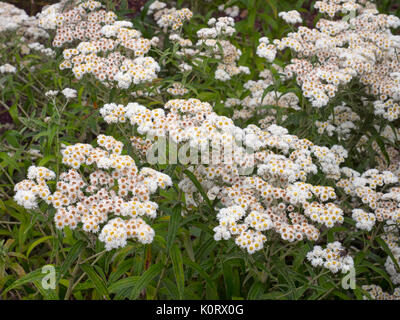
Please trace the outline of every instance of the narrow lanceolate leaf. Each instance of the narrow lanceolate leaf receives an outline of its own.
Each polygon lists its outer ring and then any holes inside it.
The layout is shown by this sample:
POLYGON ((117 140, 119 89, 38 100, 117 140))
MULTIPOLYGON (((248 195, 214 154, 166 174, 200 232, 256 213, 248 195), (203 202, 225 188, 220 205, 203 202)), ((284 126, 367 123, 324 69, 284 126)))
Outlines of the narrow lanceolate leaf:
POLYGON ((180 299, 183 299, 185 277, 184 274, 182 255, 180 250, 178 246, 175 244, 171 247, 170 252, 170 256, 172 261, 175 277, 180 299))
POLYGON ((117 294, 124 290, 131 288, 133 288, 137 282, 137 281, 139 278, 139 276, 134 276, 130 277, 118 280, 113 283, 108 287, 108 291, 111 293, 115 293, 117 294))
POLYGON ((45 300, 59 300, 59 298, 57 293, 55 289, 48 288, 44 288, 41 282, 42 281, 35 280, 33 282, 45 300))
POLYGON ((263 294, 265 289, 265 285, 260 282, 254 282, 250 289, 249 290, 247 298, 249 300, 254 300, 261 299, 261 297, 263 294))
POLYGON ((217 291, 216 287, 214 283, 207 272, 197 263, 189 259, 184 257, 183 260, 184 264, 189 267, 198 272, 203 279, 204 277, 204 279, 210 288, 215 294, 216 297, 218 297, 217 295, 217 291))
POLYGON ((103 280, 97 273, 91 265, 87 263, 80 265, 80 268, 87 274, 89 278, 93 283, 98 292, 103 298, 108 299, 109 299, 109 296, 108 291, 106 285, 103 280))
POLYGON ((40 282, 47 274, 46 272, 42 272, 41 268, 31 272, 20 278, 15 281, 3 291, 3 295, 4 294, 11 290, 22 286, 29 283, 34 283, 32 282, 38 281, 40 282))
POLYGON ((164 266, 160 263, 153 265, 147 270, 142 274, 135 284, 130 295, 130 299, 137 299, 141 291, 146 288, 155 277, 160 274, 161 271, 163 267, 164 266))
POLYGON ((48 240, 53 238, 53 236, 46 236, 44 237, 43 237, 33 242, 29 247, 27 251, 26 256, 29 257, 29 255, 35 247, 44 242, 48 240))
POLYGON ((65 275, 65 274, 77 258, 85 246, 85 242, 80 240, 73 245, 68 254, 60 270, 60 278, 65 275))
POLYGON ((172 211, 169 222, 167 240, 167 249, 169 250, 175 238, 179 223, 181 219, 181 207, 180 205, 176 205, 172 210, 172 211))
MULTIPOLYGON (((111 286, 115 282, 127 272, 128 272, 128 270, 132 268, 132 266, 134 263, 133 258, 129 258, 120 263, 117 267, 116 270, 111 273, 108 279, 108 285, 111 286)), ((109 289, 108 289, 110 292, 110 286, 109 289)))
POLYGON ((228 299, 232 299, 233 287, 233 276, 232 267, 229 263, 225 262, 227 263, 223 263, 223 273, 224 281, 226 292, 226 298, 228 299))

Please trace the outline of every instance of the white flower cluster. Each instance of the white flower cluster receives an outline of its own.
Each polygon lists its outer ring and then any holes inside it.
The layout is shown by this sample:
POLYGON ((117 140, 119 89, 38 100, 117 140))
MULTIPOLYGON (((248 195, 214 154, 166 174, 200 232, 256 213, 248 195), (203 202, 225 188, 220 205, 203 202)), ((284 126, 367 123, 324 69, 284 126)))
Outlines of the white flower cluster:
MULTIPOLYGON (((273 76, 271 70, 265 70, 259 74, 262 79, 256 81, 252 80, 248 81, 242 86, 251 93, 241 100, 236 98, 228 98, 224 103, 225 107, 234 109, 232 119, 241 119, 246 120, 256 115, 265 116, 260 122, 261 127, 264 128, 269 124, 274 123, 275 119, 276 110, 271 108, 269 109, 259 107, 266 106, 272 106, 282 108, 291 108, 295 110, 299 110, 299 100, 295 93, 290 92, 283 94, 274 90, 269 90, 265 95, 265 90, 269 88, 273 83, 273 76), (270 121, 266 121, 269 113, 272 118, 270 121)), ((273 66, 279 71, 279 66, 275 65, 273 66)))
POLYGON ((357 113, 353 112, 351 108, 346 106, 344 102, 342 104, 333 108, 333 114, 330 114, 328 120, 323 122, 321 121, 316 121, 315 124, 318 129, 318 133, 322 135, 325 131, 331 137, 335 132, 337 135, 339 140, 346 140, 350 137, 351 131, 358 127, 354 123, 360 120, 360 118, 357 113))
POLYGON ((13 5, 8 3, 2 2, 0 2, 0 32, 9 31, 13 31, 19 28, 21 24, 28 20, 29 18, 25 11, 16 7, 13 5))
POLYGON ((36 40, 40 38, 47 38, 49 37, 48 33, 39 27, 38 23, 38 19, 35 17, 28 16, 24 10, 18 8, 11 4, 3 2, 0 2, 0 33, 8 31, 15 32, 22 37, 20 42, 25 42, 29 40, 36 40))
POLYGON ((50 90, 46 92, 45 91, 45 95, 47 98, 51 98, 57 96, 59 92, 58 90, 50 90))
POLYGON ((64 96, 68 99, 72 99, 77 97, 77 91, 74 89, 68 88, 66 88, 61 91, 64 96))
MULTIPOLYGON (((386 262, 385 261, 385 266, 386 270, 390 276, 391 280, 393 283, 394 284, 400 284, 400 273, 397 268, 395 264, 390 256, 388 256, 386 262)), ((400 249, 398 246, 397 249, 392 251, 393 253, 393 255, 398 265, 400 264, 400 249)))
POLYGON ((38 208, 38 200, 42 199, 47 203, 52 205, 57 211, 54 217, 56 227, 62 229, 67 226, 72 229, 77 228, 80 224, 84 231, 96 233, 101 229, 99 240, 104 242, 107 250, 125 246, 127 239, 135 239, 143 244, 152 242, 154 235, 154 230, 145 222, 144 217, 155 218, 158 205, 150 200, 150 195, 156 192, 158 188, 164 188, 171 186, 172 182, 169 176, 149 168, 143 168, 139 171, 131 157, 126 155, 121 155, 123 144, 110 136, 99 135, 97 139, 98 147, 80 143, 66 147, 62 152, 64 165, 74 168, 60 174, 55 190, 52 194, 46 182, 55 178, 55 173, 45 168, 32 166, 28 170, 28 179, 22 181, 15 185, 15 201, 28 209, 38 208), (90 171, 88 177, 80 172, 90 171), (85 168, 80 167, 85 164, 85 168))
POLYGON ((356 222, 356 226, 357 228, 362 230, 371 231, 373 227, 375 224, 376 219, 374 214, 372 213, 365 212, 364 210, 360 209, 353 209, 352 213, 352 217, 356 222))
MULTIPOLYGON (((388 225, 384 227, 385 233, 382 238, 385 242, 392 253, 397 263, 400 264, 400 239, 398 225, 388 225)), ((385 263, 385 267, 387 272, 390 276, 393 284, 400 284, 400 273, 397 268, 396 265, 390 256, 388 256, 385 263)))
POLYGON ((32 50, 37 51, 45 55, 46 56, 53 58, 56 56, 56 52, 50 48, 47 48, 43 45, 38 42, 28 43, 28 48, 32 50))
POLYGON ((163 29, 165 33, 170 26, 174 32, 175 31, 182 27, 184 22, 188 21, 192 18, 193 14, 189 9, 185 8, 178 10, 175 8, 167 8, 166 3, 159 1, 154 1, 149 7, 147 14, 149 15, 153 15, 154 19, 157 23, 160 28, 164 28, 163 29))
MULTIPOLYGON (((398 96, 399 97, 397 100, 391 99, 385 100, 387 101, 378 100, 374 102, 374 109, 375 107, 374 113, 377 115, 382 115, 382 117, 390 121, 392 121, 396 120, 400 117, 400 94, 396 96, 398 96)), ((395 80, 399 83, 400 83, 399 79, 395 80)), ((400 84, 399 87, 400 89, 400 84)))
POLYGON ((239 7, 235 5, 235 6, 225 8, 225 5, 223 4, 218 6, 218 10, 225 13, 228 16, 234 18, 238 16, 240 11, 239 7))
POLYGON ((275 45, 269 43, 269 39, 265 37, 263 37, 259 39, 260 44, 257 48, 257 55, 261 57, 266 59, 268 62, 272 63, 275 59, 277 54, 277 50, 275 46, 275 45))
MULTIPOLYGON (((91 22, 95 22, 98 18, 96 13, 91 14, 92 17, 88 19, 88 23, 82 23, 82 19, 81 16, 85 16, 88 11, 94 11, 103 7, 99 1, 87 0, 73 0, 72 2, 68 0, 62 0, 62 1, 46 7, 40 13, 36 14, 39 21, 39 26, 45 29, 53 30, 57 30, 56 36, 52 44, 57 47, 62 46, 63 43, 72 41, 81 37, 92 37, 96 36, 97 27, 91 22), (89 35, 91 34, 84 35, 80 33, 87 31, 91 31, 95 34, 89 35)), ((113 12, 109 12, 101 11, 100 14, 107 16, 108 22, 113 22, 116 16, 113 12)))
POLYGON ((183 86, 181 83, 175 82, 177 83, 173 83, 172 87, 168 88, 167 91, 170 94, 174 96, 180 96, 184 95, 190 91, 184 87, 183 86))
POLYGON ((14 190, 16 193, 14 199, 18 204, 28 209, 33 209, 38 207, 38 198, 40 198, 48 202, 49 202, 48 196, 50 196, 51 192, 46 183, 47 180, 53 180, 56 176, 54 172, 44 167, 30 166, 28 169, 27 180, 24 180, 16 184, 14 190))
MULTIPOLYGON (((400 115, 399 101, 400 97, 400 64, 396 53, 400 47, 400 36, 392 34, 391 28, 397 28, 400 24, 400 18, 394 16, 381 14, 368 2, 362 1, 365 5, 359 4, 355 1, 337 1, 325 0, 316 2, 316 8, 333 16, 338 12, 347 12, 357 9, 355 17, 348 20, 333 20, 319 19, 315 29, 300 26, 297 32, 292 32, 282 39, 275 39, 271 45, 266 37, 262 38, 256 53, 270 62, 274 61, 278 50, 290 49, 295 57, 291 61, 285 68, 285 75, 289 78, 294 77, 301 88, 304 96, 316 107, 325 107, 336 94, 340 86, 348 84, 353 78, 367 86, 367 93, 372 94, 377 98, 375 105, 376 113, 391 121, 397 119, 400 115)), ((286 13, 281 15, 288 17, 286 13)))
POLYGON ((340 271, 343 273, 347 273, 350 269, 354 267, 354 262, 352 257, 348 255, 345 249, 340 242, 336 241, 331 243, 328 243, 326 248, 324 249, 320 246, 314 246, 313 250, 307 253, 307 258, 311 263, 315 267, 323 267, 329 270, 333 273, 336 273, 340 271))
POLYGON ((299 12, 295 10, 290 10, 292 11, 285 12, 281 12, 277 15, 280 17, 286 22, 289 24, 293 24, 302 23, 303 21, 299 12))
POLYGON ((230 17, 221 17, 217 19, 213 18, 209 19, 207 23, 208 24, 210 28, 203 28, 197 31, 197 36, 202 39, 209 39, 216 38, 224 36, 227 37, 231 37, 236 31, 234 27, 235 23, 234 24, 234 19, 230 17))
POLYGON ((13 66, 7 63, 8 64, 1 65, 0 68, 0 73, 16 73, 17 69, 13 66))
POLYGON ((397 176, 388 170, 381 173, 376 169, 369 169, 361 174, 349 168, 345 167, 341 169, 342 173, 345 177, 339 180, 336 185, 342 188, 346 194, 350 195, 355 200, 361 200, 360 206, 365 206, 374 212, 362 212, 357 210, 355 215, 353 214, 353 218, 363 226, 362 229, 368 230, 368 226, 374 219, 380 222, 385 221, 388 223, 400 223, 400 187, 394 185, 399 181, 397 176), (385 188, 387 193, 377 190, 379 189, 383 190, 385 188))
POLYGON ((53 45, 58 47, 78 39, 79 43, 75 48, 65 49, 63 55, 65 60, 60 65, 60 69, 71 69, 77 79, 81 79, 86 74, 90 74, 108 86, 113 86, 114 82, 119 88, 126 89, 133 85, 151 81, 156 78, 160 68, 157 62, 151 57, 144 56, 149 52, 151 45, 157 42, 142 37, 140 32, 132 28, 132 23, 128 21, 117 21, 115 12, 102 10, 100 2, 90 0, 76 3, 70 10, 63 12, 61 3, 49 7, 42 12, 40 17, 41 25, 45 28, 56 28, 56 35, 53 41, 53 45))
MULTIPOLYGON (((321 13, 325 13, 331 17, 334 17, 336 14, 341 13, 347 13, 351 11, 356 11, 360 9, 361 9, 361 7, 357 2, 356 0, 324 0, 322 1, 316 1, 315 6, 316 10, 317 8, 321 13)), ((368 1, 362 0, 359 2, 361 3, 365 3, 368 1)))
POLYGON ((211 58, 219 60, 215 73, 215 79, 222 81, 228 81, 234 76, 241 74, 250 74, 249 68, 244 66, 238 66, 237 62, 241 55, 241 51, 234 46, 228 39, 235 33, 234 23, 234 19, 230 17, 221 17, 217 19, 211 18, 208 22, 209 28, 203 28, 197 31, 198 40, 193 46, 194 40, 185 39, 177 34, 170 35, 169 39, 179 44, 180 49, 175 53, 184 60, 180 63, 180 68, 182 72, 189 71, 193 69, 192 65, 197 66, 205 59, 211 58))
MULTIPOLYGON (((288 134, 286 129, 272 124, 264 131, 253 124, 244 129, 234 126, 232 119, 217 115, 209 104, 196 99, 182 100, 171 100, 161 109, 151 110, 137 103, 130 103, 126 106, 113 104, 108 104, 99 110, 106 122, 111 123, 130 121, 140 135, 146 135, 148 139, 134 139, 133 145, 143 152, 152 150, 151 144, 156 145, 152 137, 167 138, 179 145, 185 144, 201 152, 201 162, 189 161, 189 170, 195 175, 210 199, 219 198, 225 207, 218 215, 219 225, 214 229, 216 240, 234 237, 237 244, 251 253, 261 249, 267 239, 263 232, 272 229, 280 234, 283 239, 289 241, 306 239, 315 240, 319 238, 319 231, 311 222, 330 227, 343 222, 343 211, 331 201, 337 198, 333 188, 305 183, 307 176, 318 173, 318 168, 327 175, 336 176, 344 156, 337 148, 330 149, 314 146, 310 141, 288 134), (318 166, 314 162, 313 156, 320 160, 318 166)), ((196 187, 189 178, 184 178, 178 185, 185 193, 187 207, 196 206, 197 200, 203 200, 196 187)))
MULTIPOLYGON (((400 223, 400 188, 398 185, 398 177, 388 170, 381 173, 376 169, 370 169, 361 174, 349 168, 342 168, 342 173, 347 177, 337 181, 337 186, 343 188, 346 193, 353 197, 353 206, 368 207, 372 212, 368 212, 360 208, 353 209, 352 217, 356 222, 356 227, 362 230, 371 231, 376 222, 386 222, 384 227, 385 233, 382 238, 386 243, 398 263, 400 262, 400 251, 399 244, 400 238, 398 234, 398 227, 400 223), (361 201, 357 203, 358 198, 361 201)), ((391 277, 393 284, 400 284, 400 273, 397 271, 396 266, 390 256, 388 256, 385 265, 386 270, 391 277)))
POLYGON ((376 285, 366 285, 362 286, 363 290, 367 291, 370 296, 371 297, 365 296, 363 296, 363 299, 366 300, 372 299, 373 300, 400 300, 400 287, 394 289, 393 293, 392 295, 388 293, 383 291, 381 287, 376 285))
MULTIPOLYGON (((73 99, 77 97, 77 92, 75 89, 69 88, 64 88, 61 92, 64 96, 65 98, 69 99, 73 99)), ((44 93, 47 98, 51 98, 56 96, 60 93, 59 92, 58 90, 50 90, 44 93)))

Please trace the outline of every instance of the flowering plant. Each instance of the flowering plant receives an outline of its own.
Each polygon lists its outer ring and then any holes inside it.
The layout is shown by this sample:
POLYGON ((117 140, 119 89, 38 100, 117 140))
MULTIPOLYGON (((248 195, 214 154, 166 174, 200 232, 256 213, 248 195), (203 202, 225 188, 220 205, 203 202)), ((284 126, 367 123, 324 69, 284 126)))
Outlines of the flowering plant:
POLYGON ((181 1, 176 4, 145 0, 137 13, 124 2, 85 0, 63 0, 44 8, 33 18, 10 5, 0 3, 0 69, 0 171, 0 289, 6 298, 85 299, 89 298, 110 299, 288 299, 399 299, 400 269, 400 150, 399 146, 400 122, 399 12, 385 4, 362 0, 317 0, 312 8, 301 1, 262 2, 254 1, 213 2, 181 1), (47 291, 38 280, 43 264, 55 270, 55 286, 47 291))

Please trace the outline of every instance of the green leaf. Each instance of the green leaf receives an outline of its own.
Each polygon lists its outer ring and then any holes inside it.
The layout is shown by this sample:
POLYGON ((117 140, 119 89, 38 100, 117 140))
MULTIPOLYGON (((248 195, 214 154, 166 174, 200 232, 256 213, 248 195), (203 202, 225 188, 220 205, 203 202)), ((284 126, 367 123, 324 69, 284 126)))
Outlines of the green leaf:
POLYGON ((37 280, 33 281, 33 282, 36 287, 40 292, 42 296, 43 296, 45 300, 59 300, 59 297, 55 289, 44 289, 40 281, 37 280))
POLYGON ((50 160, 51 162, 51 160, 56 158, 56 156, 52 155, 48 155, 44 157, 39 161, 38 165, 41 166, 45 166, 50 160))
POLYGON ((40 268, 29 273, 13 282, 11 285, 4 290, 3 295, 4 295, 9 291, 16 288, 28 283, 31 283, 35 281, 41 281, 46 274, 42 273, 42 269, 40 268))
POLYGON ((205 269, 195 262, 185 257, 183 257, 183 261, 185 265, 191 268, 199 273, 202 278, 204 278, 204 279, 211 290, 212 292, 213 299, 218 299, 218 296, 216 287, 214 283, 207 272, 206 272, 203 270, 205 269))
POLYGON ((181 219, 181 207, 180 205, 176 205, 172 210, 172 214, 170 216, 168 228, 167 241, 167 249, 169 250, 175 238, 179 223, 181 219))
POLYGON ((229 263, 225 262, 224 264, 223 262, 223 275, 226 293, 226 298, 230 300, 232 299, 234 283, 233 282, 233 276, 232 267, 229 263))
POLYGON ((20 148, 20 146, 19 141, 23 140, 21 134, 17 131, 13 130, 9 130, 5 132, 4 136, 7 142, 12 146, 16 148, 20 148))
POLYGON ((81 265, 80 266, 80 267, 88 276, 91 281, 92 281, 100 296, 106 299, 109 299, 109 296, 107 288, 103 280, 94 269, 90 264, 86 263, 81 265))
POLYGON ((26 257, 29 257, 29 255, 34 248, 40 244, 50 239, 53 239, 53 236, 46 236, 44 237, 43 237, 33 242, 29 247, 26 254, 26 257))
POLYGON ((250 289, 248 293, 247 299, 250 300, 254 300, 261 299, 261 297, 264 292, 265 285, 260 282, 254 282, 250 289))
POLYGON ((108 291, 111 293, 121 293, 119 292, 124 291, 127 289, 134 287, 137 282, 137 281, 139 278, 139 276, 134 276, 130 277, 118 280, 113 283, 108 287, 108 291))
POLYGON ((176 244, 174 244, 169 251, 172 262, 176 281, 179 294, 179 299, 183 299, 183 296, 185 279, 183 267, 183 263, 182 256, 181 252, 179 248, 176 244))
POLYGON ((119 278, 131 268, 134 263, 133 258, 129 258, 120 263, 117 268, 116 271, 112 272, 108 280, 108 285, 110 286, 115 282, 116 282, 118 278, 119 278))
POLYGON ((161 271, 163 267, 162 263, 158 263, 153 265, 141 275, 134 286, 130 295, 130 299, 137 299, 141 291, 146 288, 149 284, 161 271))
POLYGON ((64 276, 67 271, 71 266, 73 263, 77 258, 85 246, 85 242, 81 240, 77 242, 71 247, 71 248, 63 264, 60 269, 60 277, 64 276))
POLYGON ((374 271, 378 274, 382 276, 390 285, 392 288, 392 282, 390 278, 385 271, 375 266, 371 263, 366 260, 364 262, 363 260, 363 265, 367 266, 369 268, 374 271))

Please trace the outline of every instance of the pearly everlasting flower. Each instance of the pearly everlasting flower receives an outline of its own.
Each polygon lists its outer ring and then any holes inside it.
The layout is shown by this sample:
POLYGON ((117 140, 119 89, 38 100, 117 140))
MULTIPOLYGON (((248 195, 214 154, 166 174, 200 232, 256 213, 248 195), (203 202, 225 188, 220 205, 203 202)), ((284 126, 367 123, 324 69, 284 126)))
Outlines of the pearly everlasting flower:
POLYGON ((364 285, 363 284, 362 289, 368 292, 369 296, 363 296, 363 299, 366 300, 372 299, 373 300, 400 300, 400 288, 395 288, 392 295, 388 293, 383 291, 381 287, 376 285, 364 285))
MULTIPOLYGON (((330 20, 321 18, 314 29, 301 26, 297 32, 291 32, 285 38, 273 40, 271 44, 265 38, 261 38, 257 51, 258 55, 266 59, 270 64, 275 58, 278 50, 291 49, 293 59, 288 63, 284 69, 285 78, 295 78, 304 95, 313 106, 319 108, 326 106, 334 98, 341 87, 348 84, 352 80, 356 80, 366 87, 366 93, 375 96, 375 113, 391 121, 398 119, 400 115, 399 101, 400 91, 398 75, 400 67, 396 52, 399 47, 399 36, 392 34, 391 28, 399 26, 399 18, 390 15, 378 14, 378 10, 369 8, 369 2, 361 1, 337 1, 325 0, 315 2, 315 8, 331 17, 341 13, 354 12, 354 17, 350 19, 342 19, 330 20)), ((289 23, 301 23, 301 18, 297 11, 289 11, 278 14, 289 23)), ((328 124, 320 123, 319 127, 332 132, 333 128, 328 124)))
POLYGON ((150 195, 156 192, 158 188, 166 188, 172 185, 171 177, 150 168, 138 169, 133 159, 127 155, 122 155, 123 144, 110 136, 98 135, 97 140, 98 147, 80 143, 66 147, 62 152, 62 163, 73 169, 61 173, 57 182, 55 191, 51 192, 46 181, 56 179, 55 173, 43 167, 31 166, 28 170, 27 179, 22 181, 15 185, 15 201, 27 209, 34 209, 38 207, 39 200, 43 200, 54 207, 57 211, 54 217, 56 227, 61 230, 67 226, 72 229, 80 227, 87 232, 98 233, 100 230, 99 240, 104 242, 107 250, 125 246, 128 239, 135 239, 142 243, 151 243, 154 237, 154 231, 146 221, 146 218, 156 218, 158 205, 150 200, 150 195))
POLYGON ((240 10, 238 6, 234 6, 225 8, 225 4, 224 6, 223 4, 218 6, 218 10, 223 12, 228 16, 232 17, 233 18, 237 17, 239 14, 240 10))
MULTIPOLYGON (((153 151, 163 139, 169 139, 169 144, 186 145, 200 152, 200 158, 188 159, 189 170, 193 173, 210 199, 220 200, 224 207, 217 214, 218 225, 214 229, 216 241, 233 238, 238 246, 252 253, 262 249, 267 239, 265 231, 272 230, 280 235, 285 241, 318 240, 320 232, 313 222, 330 228, 337 224, 343 223, 343 212, 333 201, 337 198, 333 188, 305 183, 307 176, 322 172, 328 175, 336 176, 340 171, 339 164, 344 161, 346 154, 337 145, 331 149, 313 145, 310 141, 288 134, 287 129, 276 125, 272 125, 263 130, 253 124, 243 129, 236 127, 231 119, 216 114, 208 103, 204 103, 196 99, 175 99, 168 102, 163 109, 149 109, 137 103, 131 103, 127 105, 107 104, 99 111, 107 123, 129 122, 139 134, 147 137, 131 139, 134 147, 148 157, 148 162, 155 161, 153 151), (313 154, 319 159, 320 163, 314 164, 313 154)), ((189 208, 197 205, 198 201, 204 200, 196 187, 189 178, 184 178, 178 185, 185 193, 186 204, 189 208)), ((180 158, 175 161, 185 160, 180 158)))
POLYGON ((293 24, 302 23, 303 21, 299 12, 295 10, 291 10, 293 11, 283 12, 281 12, 277 15, 280 17, 286 22, 290 24, 293 24))
POLYGON ((271 63, 275 60, 277 52, 277 51, 274 45, 266 43, 264 40, 263 42, 261 37, 259 46, 257 48, 257 55, 264 58, 270 63, 271 63))
MULTIPOLYGON (((388 256, 385 263, 385 267, 387 272, 390 276, 391 280, 395 285, 400 284, 400 274, 396 268, 396 266, 391 257, 389 256, 388 256)), ((398 247, 397 246, 396 250, 392 250, 393 254, 394 257, 398 265, 400 262, 400 248, 398 247)))
POLYGON ((343 273, 347 273, 350 269, 354 267, 354 262, 351 256, 347 254, 342 245, 339 241, 328 243, 325 249, 319 246, 314 246, 313 250, 307 253, 307 258, 311 263, 314 267, 323 267, 329 270, 333 273, 336 273, 340 271, 343 273))
POLYGON ((315 122, 319 134, 322 134, 326 132, 328 136, 332 136, 335 132, 340 140, 347 140, 350 136, 351 131, 357 128, 355 122, 359 121, 360 117, 348 107, 347 107, 343 101, 342 105, 334 107, 333 112, 328 118, 328 120, 324 122, 318 121, 315 122))
POLYGON ((167 8, 166 3, 159 1, 154 1, 149 7, 147 14, 149 15, 153 15, 154 19, 157 23, 159 27, 163 28, 165 32, 170 26, 173 31, 177 30, 183 26, 183 22, 190 20, 192 18, 193 14, 189 9, 185 8, 178 10, 175 8, 167 8))
POLYGON ((67 11, 63 11, 63 6, 57 5, 50 6, 40 14, 40 22, 43 28, 57 30, 53 42, 53 46, 61 47, 76 40, 78 44, 74 47, 64 49, 63 54, 64 59, 59 66, 61 70, 71 69, 76 79, 81 79, 86 75, 91 75, 108 87, 115 86, 124 89, 128 89, 132 86, 151 81, 156 78, 160 68, 157 62, 151 57, 145 57, 152 45, 157 45, 157 38, 151 40, 143 38, 140 31, 132 29, 132 23, 128 21, 117 21, 115 12, 104 10, 100 2, 91 0, 77 3, 67 11))
POLYGON ((67 88, 66 88, 61 91, 61 93, 68 99, 72 99, 77 97, 77 92, 75 89, 67 88))
POLYGON ((24 10, 20 9, 13 5, 5 2, 0 2, 0 33, 11 31, 15 31, 22 36, 20 40, 23 42, 35 41, 40 38, 47 38, 49 37, 48 33, 39 27, 39 23, 37 18, 32 16, 28 16, 24 10))
POLYGON ((46 92, 45 91, 45 96, 49 98, 52 97, 54 97, 58 95, 59 91, 55 90, 50 90, 46 92))
POLYGON ((43 45, 37 42, 33 42, 33 43, 28 44, 29 49, 37 51, 49 57, 53 58, 56 56, 56 52, 50 48, 47 48, 43 45))
POLYGON ((189 90, 183 87, 183 85, 179 83, 173 83, 172 87, 168 88, 167 91, 169 93, 174 96, 180 96, 184 95, 189 92, 189 90))
POLYGON ((241 51, 234 46, 229 40, 236 31, 234 27, 235 25, 233 17, 219 17, 218 19, 212 18, 208 20, 208 24, 209 28, 203 28, 197 31, 198 39, 196 43, 190 39, 182 38, 178 33, 172 33, 169 37, 170 40, 178 44, 180 49, 175 53, 181 58, 183 62, 179 64, 179 69, 183 72, 192 70, 192 66, 198 66, 204 58, 209 57, 218 60, 214 76, 216 80, 225 81, 231 80, 233 76, 241 74, 250 74, 250 68, 243 66, 238 66, 237 63, 241 55, 241 51))
POLYGON ((376 219, 374 214, 372 213, 368 213, 364 211, 361 209, 353 209, 352 213, 352 217, 356 222, 356 227, 363 230, 370 231, 372 230, 372 228, 375 224, 376 219))
POLYGON ((1 65, 0 68, 0 73, 16 73, 17 69, 13 66, 7 63, 8 64, 1 65))

